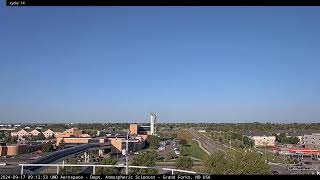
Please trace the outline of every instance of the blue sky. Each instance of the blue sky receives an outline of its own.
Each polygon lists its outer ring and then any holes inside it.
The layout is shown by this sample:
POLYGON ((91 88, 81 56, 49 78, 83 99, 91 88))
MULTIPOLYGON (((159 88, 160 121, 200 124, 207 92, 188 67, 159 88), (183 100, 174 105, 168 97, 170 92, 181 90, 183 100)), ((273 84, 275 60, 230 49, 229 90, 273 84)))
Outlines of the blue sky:
POLYGON ((150 111, 158 113, 159 122, 320 122, 320 7, 314 7, 27 7, 17 8, 0 6, 0 122, 146 122, 150 111))

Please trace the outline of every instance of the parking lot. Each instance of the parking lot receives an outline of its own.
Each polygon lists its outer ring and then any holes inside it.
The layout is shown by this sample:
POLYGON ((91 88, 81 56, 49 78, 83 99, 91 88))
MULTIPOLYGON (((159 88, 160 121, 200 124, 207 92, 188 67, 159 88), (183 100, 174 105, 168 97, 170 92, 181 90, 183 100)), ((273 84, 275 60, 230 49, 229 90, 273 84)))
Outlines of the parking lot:
POLYGON ((174 141, 169 140, 167 141, 165 142, 167 143, 160 143, 159 147, 157 151, 158 153, 159 159, 165 159, 166 155, 166 154, 171 153, 175 159, 176 158, 178 157, 180 153, 179 149, 179 145, 174 141))

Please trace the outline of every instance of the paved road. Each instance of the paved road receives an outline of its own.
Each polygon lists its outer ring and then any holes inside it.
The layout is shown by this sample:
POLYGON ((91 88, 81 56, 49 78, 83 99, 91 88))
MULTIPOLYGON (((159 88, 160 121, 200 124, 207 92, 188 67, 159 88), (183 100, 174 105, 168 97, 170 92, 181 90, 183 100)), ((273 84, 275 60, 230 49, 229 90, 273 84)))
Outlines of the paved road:
POLYGON ((188 131, 190 132, 193 138, 194 139, 200 141, 203 147, 208 151, 212 153, 213 152, 215 152, 220 151, 225 152, 229 150, 229 147, 226 146, 218 143, 211 139, 211 138, 204 135, 199 132, 193 130, 188 131))

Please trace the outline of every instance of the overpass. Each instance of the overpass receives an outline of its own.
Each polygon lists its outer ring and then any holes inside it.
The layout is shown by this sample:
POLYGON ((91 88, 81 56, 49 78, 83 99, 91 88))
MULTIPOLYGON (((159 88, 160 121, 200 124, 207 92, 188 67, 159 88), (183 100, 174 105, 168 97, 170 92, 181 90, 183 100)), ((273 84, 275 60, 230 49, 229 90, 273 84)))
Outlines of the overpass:
MULTIPOLYGON (((49 164, 53 163, 69 158, 74 155, 82 153, 87 151, 92 150, 100 149, 108 147, 107 144, 91 143, 89 144, 80 145, 73 147, 71 147, 66 149, 60 150, 50 153, 35 160, 30 163, 33 164, 49 164)), ((41 171, 43 167, 39 166, 30 166, 25 168, 27 170, 35 172, 35 173, 41 171)))

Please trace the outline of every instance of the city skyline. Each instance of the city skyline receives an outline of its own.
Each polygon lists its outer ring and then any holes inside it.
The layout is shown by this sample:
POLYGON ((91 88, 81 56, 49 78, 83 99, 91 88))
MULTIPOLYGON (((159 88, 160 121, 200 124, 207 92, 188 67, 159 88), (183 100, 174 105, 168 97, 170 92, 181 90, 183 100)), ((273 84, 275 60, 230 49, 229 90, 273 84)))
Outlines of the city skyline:
POLYGON ((15 123, 49 123, 78 122, 82 123, 135 122, 147 122, 148 112, 155 112, 158 116, 159 123, 174 122, 269 122, 273 123, 290 122, 320 122, 320 76, 320 51, 319 40, 320 25, 318 21, 320 17, 319 7, 107 7, 101 8, 95 7, 61 8, 51 7, 5 8, 1 4, 0 13, 0 22, 3 26, 0 30, 0 122, 15 123))

